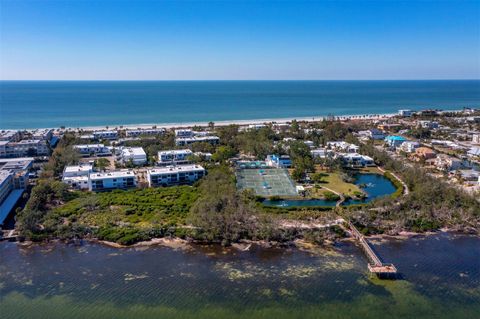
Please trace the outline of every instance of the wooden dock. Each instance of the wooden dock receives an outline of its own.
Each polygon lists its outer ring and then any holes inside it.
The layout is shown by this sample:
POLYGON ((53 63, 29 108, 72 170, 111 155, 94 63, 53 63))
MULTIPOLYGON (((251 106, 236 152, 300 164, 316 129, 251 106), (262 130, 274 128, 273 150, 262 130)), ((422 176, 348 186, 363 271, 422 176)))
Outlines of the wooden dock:
POLYGON ((396 278, 398 272, 396 267, 392 264, 388 263, 383 263, 380 258, 373 250, 365 238, 349 220, 348 225, 352 235, 359 243, 369 260, 368 267, 370 273, 374 274, 381 278, 396 278))

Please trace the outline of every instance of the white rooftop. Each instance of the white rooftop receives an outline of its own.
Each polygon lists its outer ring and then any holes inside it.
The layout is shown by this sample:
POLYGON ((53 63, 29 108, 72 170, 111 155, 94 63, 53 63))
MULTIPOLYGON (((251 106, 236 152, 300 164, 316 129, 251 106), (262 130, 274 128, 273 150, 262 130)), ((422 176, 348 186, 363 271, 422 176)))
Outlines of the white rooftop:
POLYGON ((87 172, 92 170, 93 169, 93 165, 89 164, 84 164, 80 165, 76 165, 66 166, 64 170, 64 173, 68 173, 83 172, 87 172))
POLYGON ((120 171, 100 172, 90 173, 90 179, 93 180, 97 180, 111 178, 133 177, 135 176, 134 172, 130 170, 118 170, 120 171))
POLYGON ((147 171, 151 174, 159 174, 176 172, 187 171, 185 172, 194 171, 204 171, 204 168, 199 165, 191 164, 189 165, 170 166, 164 167, 159 167, 150 169, 147 171))
POLYGON ((104 144, 82 144, 80 145, 75 145, 72 147, 77 148, 103 148, 104 146, 104 144))
POLYGON ((160 151, 159 150, 158 155, 177 154, 190 154, 193 152, 189 149, 181 149, 179 150, 168 150, 160 151))
POLYGON ((124 154, 126 156, 146 156, 146 154, 142 147, 129 147, 127 148, 123 148, 122 150, 122 154, 124 154))

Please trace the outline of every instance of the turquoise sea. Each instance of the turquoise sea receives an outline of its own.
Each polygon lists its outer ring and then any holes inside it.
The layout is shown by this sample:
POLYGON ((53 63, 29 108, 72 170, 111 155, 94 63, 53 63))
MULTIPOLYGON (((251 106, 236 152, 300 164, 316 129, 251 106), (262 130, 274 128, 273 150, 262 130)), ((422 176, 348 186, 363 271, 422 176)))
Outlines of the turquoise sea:
POLYGON ((437 81, 0 81, 0 128, 31 128, 67 126, 71 127, 134 124, 199 122, 230 120, 264 119, 302 117, 316 117, 329 115, 374 114, 393 113, 402 108, 422 109, 426 108, 459 109, 463 107, 480 107, 480 80, 441 80, 437 81))

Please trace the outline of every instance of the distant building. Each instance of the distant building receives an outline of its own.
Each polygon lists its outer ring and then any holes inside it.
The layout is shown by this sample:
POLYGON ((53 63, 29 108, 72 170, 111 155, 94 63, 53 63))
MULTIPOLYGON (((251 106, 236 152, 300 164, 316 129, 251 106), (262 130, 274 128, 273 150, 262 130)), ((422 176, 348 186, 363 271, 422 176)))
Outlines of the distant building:
POLYGON ((305 141, 304 142, 305 146, 306 145, 310 148, 314 148, 314 142, 312 141, 307 140, 305 141))
POLYGON ((178 129, 176 130, 175 131, 175 137, 193 137, 195 132, 190 129, 178 129))
POLYGON ((377 128, 383 131, 398 131, 401 127, 401 125, 396 123, 382 123, 377 125, 377 128))
POLYGON ((359 146, 349 143, 342 141, 335 141, 333 142, 327 142, 327 149, 330 149, 339 152, 354 153, 358 153, 359 149, 359 146))
POLYGON ((127 163, 131 162, 134 165, 143 165, 147 163, 147 156, 145 152, 142 147, 123 147, 121 151, 121 158, 123 163, 127 163))
POLYGON ((480 147, 471 147, 467 152, 467 156, 470 158, 476 159, 480 159, 480 147))
POLYGON ((177 166, 173 166, 161 167, 152 168, 147 170, 147 176, 149 187, 164 186, 168 186, 182 184, 188 184, 192 183, 205 176, 205 170, 202 166, 198 165, 181 165, 177 166))
POLYGON ((62 177, 62 181, 67 184, 71 187, 75 189, 89 189, 89 176, 91 172, 92 174, 93 169, 93 165, 89 164, 81 164, 83 165, 65 166, 62 177))
POLYGON ((292 164, 290 157, 287 155, 280 155, 282 156, 276 155, 268 155, 265 161, 267 166, 279 168, 289 168, 293 165, 292 164))
POLYGON ((385 141, 388 146, 389 147, 395 149, 401 145, 402 143, 406 141, 406 138, 405 138, 401 136, 394 135, 390 135, 385 138, 385 141))
POLYGON ((418 121, 418 123, 422 128, 429 129, 434 129, 439 127, 439 123, 435 121, 421 120, 422 121, 418 121))
POLYGON ((0 131, 0 141, 12 142, 16 142, 20 140, 21 140, 22 135, 20 131, 16 130, 4 130, 0 131))
POLYGON ((311 151, 311 154, 314 159, 317 158, 326 158, 328 155, 328 151, 324 148, 320 148, 316 149, 312 149, 311 151))
POLYGON ((398 149, 402 151, 407 153, 411 153, 415 152, 416 149, 420 147, 420 143, 413 141, 406 141, 402 143, 398 149))
POLYGON ((51 141, 53 136, 53 129, 37 129, 33 130, 26 132, 31 135, 31 139, 36 140, 40 140, 51 141))
POLYGON ((403 117, 411 117, 414 113, 415 112, 409 109, 402 109, 398 111, 398 114, 403 117))
POLYGON ((179 137, 175 138, 175 144, 178 146, 184 146, 189 145, 195 143, 202 142, 209 143, 214 145, 219 143, 219 137, 215 136, 195 136, 191 137, 179 137))
POLYGON ((473 134, 472 137, 472 143, 476 144, 480 144, 480 134, 473 134))
POLYGON ((436 157, 436 153, 431 149, 426 147, 420 147, 415 150, 415 156, 420 159, 424 159, 426 160, 431 159, 436 157))
POLYGON ((462 161, 460 161, 460 160, 445 154, 440 154, 434 159, 434 164, 438 170, 445 171, 450 171, 460 169, 462 166, 462 161))
POLYGON ((86 157, 91 156, 109 156, 112 154, 110 149, 103 144, 84 144, 82 145, 74 145, 73 148, 78 151, 81 155, 86 157))
POLYGON ((375 128, 360 132, 362 133, 361 135, 373 140, 383 140, 385 137, 385 135, 381 130, 375 128))
POLYGON ((370 156, 361 155, 357 153, 342 153, 337 156, 342 160, 342 164, 347 167, 356 168, 365 167, 376 166, 375 162, 374 162, 373 158, 369 157, 370 156))
POLYGON ((118 132, 116 131, 107 130, 103 130, 101 131, 94 131, 92 135, 93 135, 94 139, 99 140, 114 140, 118 138, 118 132))
POLYGON ((115 189, 125 189, 129 188, 136 187, 137 183, 135 175, 133 171, 129 170, 118 170, 120 171, 102 172, 93 172, 89 174, 89 178, 88 185, 90 191, 99 191, 115 189))
POLYGON ((159 128, 157 129, 144 129, 130 130, 126 130, 125 133, 126 137, 131 137, 148 136, 152 136, 161 135, 165 134, 166 130, 163 128, 159 128))
POLYGON ((162 166, 173 165, 185 164, 189 163, 189 161, 188 157, 194 154, 193 153, 190 149, 182 149, 180 150, 171 150, 159 151, 158 154, 158 165, 162 166))

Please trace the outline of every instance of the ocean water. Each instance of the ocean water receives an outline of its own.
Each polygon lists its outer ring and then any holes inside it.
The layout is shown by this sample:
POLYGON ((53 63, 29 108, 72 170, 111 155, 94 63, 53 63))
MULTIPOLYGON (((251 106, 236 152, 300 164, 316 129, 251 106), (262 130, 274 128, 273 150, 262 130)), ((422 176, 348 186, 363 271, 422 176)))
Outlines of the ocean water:
POLYGON ((174 123, 303 117, 317 117, 329 115, 376 114, 393 113, 402 108, 420 109, 425 108, 458 109, 464 107, 480 107, 480 80, 446 80, 444 81, 0 81, 0 128, 21 128, 97 126, 131 124, 174 123))
POLYGON ((350 243, 338 243, 333 251, 265 248, 253 246, 248 252, 216 246, 191 246, 176 250, 158 246, 121 249, 86 243, 80 247, 61 244, 47 244, 24 247, 8 242, 0 243, 0 306, 2 319, 31 318, 113 318, 118 319, 141 318, 223 318, 227 319, 307 318, 398 319, 402 318, 469 319, 477 318, 480 311, 480 237, 440 233, 428 237, 421 236, 407 240, 372 241, 374 248, 386 262, 393 262, 402 274, 403 280, 383 281, 370 277, 367 271, 367 260, 358 247, 350 243))

